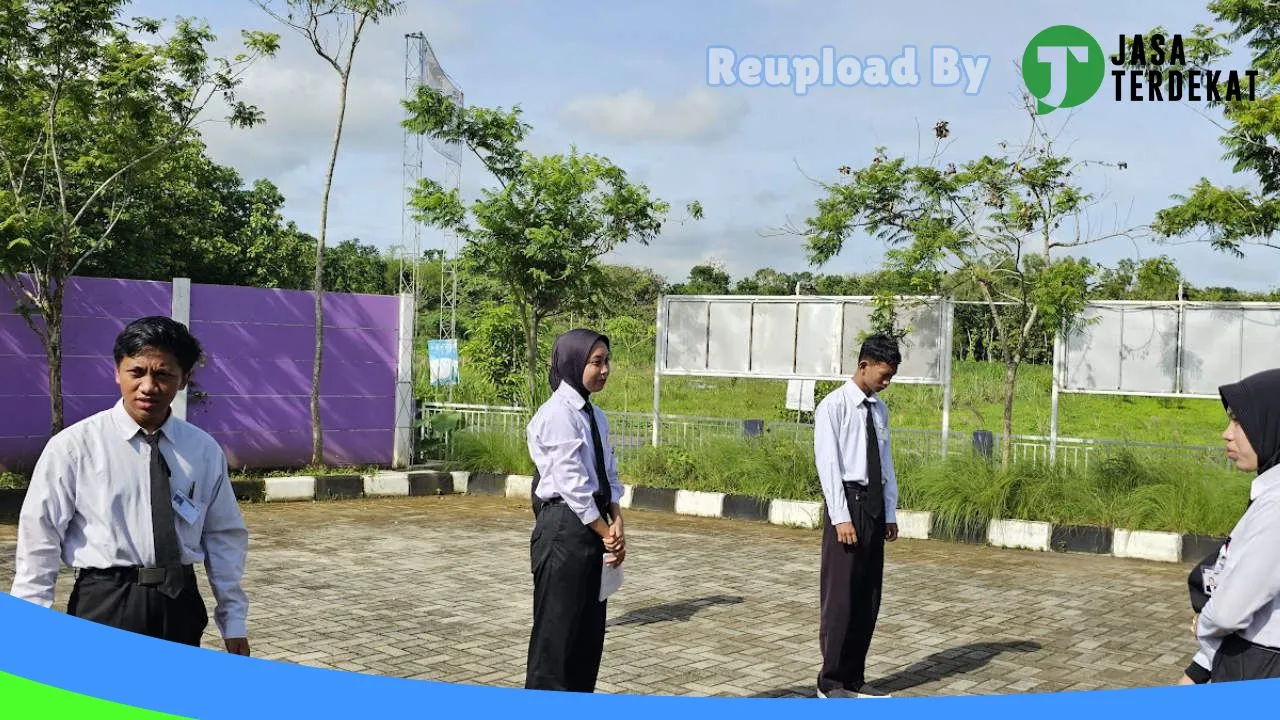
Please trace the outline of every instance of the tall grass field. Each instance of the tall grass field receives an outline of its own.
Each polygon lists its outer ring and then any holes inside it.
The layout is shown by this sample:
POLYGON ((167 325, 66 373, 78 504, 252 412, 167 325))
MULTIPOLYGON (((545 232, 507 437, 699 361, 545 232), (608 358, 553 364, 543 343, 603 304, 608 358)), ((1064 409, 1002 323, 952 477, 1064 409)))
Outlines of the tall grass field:
MULTIPOLYGON (((1064 524, 1218 535, 1227 535, 1248 501, 1250 477, 1217 464, 1144 458, 1122 448, 1079 469, 1036 463, 1015 463, 1006 470, 978 455, 924 463, 912 455, 895 456, 902 509, 932 511, 943 526, 955 529, 981 527, 994 518, 1033 520, 1064 524)), ((768 499, 822 500, 810 443, 783 436, 765 436, 745 440, 717 439, 695 447, 672 445, 636 448, 622 456, 619 465, 623 482, 634 485, 736 494, 768 499)), ((454 468, 531 475, 533 467, 520 434, 455 432, 447 455, 454 468)))

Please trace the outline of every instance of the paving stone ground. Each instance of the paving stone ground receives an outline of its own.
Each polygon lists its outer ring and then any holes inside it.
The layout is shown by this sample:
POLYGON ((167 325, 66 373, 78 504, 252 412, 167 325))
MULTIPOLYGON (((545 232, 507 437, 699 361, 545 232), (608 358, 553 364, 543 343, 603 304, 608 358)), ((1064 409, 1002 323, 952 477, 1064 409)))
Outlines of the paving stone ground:
MULTIPOLYGON (((527 551, 533 517, 525 501, 454 496, 314 503, 242 505, 252 534, 246 586, 251 601, 250 638, 256 656, 315 666, 409 678, 522 687, 533 591, 527 551)), ((1016 693, 1166 685, 1176 681, 1194 649, 1183 566, 1098 556, 1034 553, 932 541, 903 541, 888 545, 883 606, 869 661, 870 681, 901 696, 1016 693)), ((818 531, 632 511, 627 516, 629 550, 624 587, 609 601, 609 626, 598 692, 763 697, 812 696, 818 665, 818 531)), ((6 591, 12 577, 15 525, 0 523, 0 581, 6 591)), ((57 607, 62 610, 72 581, 65 571, 58 585, 57 607)), ((221 647, 211 622, 205 647, 221 647)), ((211 609, 213 603, 201 572, 201 588, 211 609)))

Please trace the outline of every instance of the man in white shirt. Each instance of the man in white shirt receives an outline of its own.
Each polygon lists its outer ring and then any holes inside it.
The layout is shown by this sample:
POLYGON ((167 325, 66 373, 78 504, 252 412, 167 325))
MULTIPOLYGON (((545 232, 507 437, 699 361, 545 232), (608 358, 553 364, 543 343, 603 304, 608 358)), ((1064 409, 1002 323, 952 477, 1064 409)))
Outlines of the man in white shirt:
POLYGON ((117 336, 114 348, 115 376, 122 398, 114 406, 74 424, 51 438, 38 460, 20 513, 13 596, 50 607, 61 562, 77 570, 67 609, 71 615, 145 635, 197 646, 209 619, 197 586, 193 563, 203 562, 216 600, 215 619, 228 652, 247 656, 250 652, 246 629, 247 599, 241 584, 249 536, 230 484, 225 456, 217 442, 202 430, 172 415, 170 407, 178 391, 184 388, 203 350, 184 325, 163 316, 136 319, 117 336))
POLYGON ((824 496, 826 515, 821 551, 820 640, 823 662, 816 685, 819 698, 884 697, 888 695, 865 682, 866 657, 878 616, 884 563, 884 542, 897 539, 896 510, 898 491, 890 450, 887 409, 876 395, 888 387, 902 360, 896 340, 879 333, 866 339, 860 350, 858 367, 852 379, 826 396, 815 409, 815 461, 824 496))

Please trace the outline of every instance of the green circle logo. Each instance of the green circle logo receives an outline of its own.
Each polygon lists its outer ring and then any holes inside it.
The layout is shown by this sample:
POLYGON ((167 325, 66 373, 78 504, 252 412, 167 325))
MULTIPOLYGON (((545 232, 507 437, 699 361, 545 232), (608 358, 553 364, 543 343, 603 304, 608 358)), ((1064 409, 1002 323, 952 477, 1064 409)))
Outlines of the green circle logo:
POLYGON ((1089 100, 1099 89, 1104 78, 1106 60, 1100 45, 1089 33, 1075 26, 1057 25, 1042 30, 1029 43, 1023 55, 1021 72, 1028 91, 1038 99, 1037 106, 1039 114, 1046 114, 1055 109, 1075 107, 1089 100))

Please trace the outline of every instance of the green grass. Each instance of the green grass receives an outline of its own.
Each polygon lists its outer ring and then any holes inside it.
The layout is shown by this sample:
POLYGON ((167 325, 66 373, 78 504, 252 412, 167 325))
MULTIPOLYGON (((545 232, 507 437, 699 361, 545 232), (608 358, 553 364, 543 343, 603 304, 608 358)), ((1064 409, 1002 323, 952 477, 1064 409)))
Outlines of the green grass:
POLYGON ((450 469, 466 470, 474 472, 489 472, 531 475, 535 469, 522 436, 516 434, 459 432, 453 434, 446 455, 447 464, 450 469))
POLYGON ((619 462, 620 475, 625 483, 653 487, 729 493, 763 498, 814 499, 820 496, 820 487, 815 470, 811 445, 776 436, 765 436, 747 441, 720 439, 695 448, 668 445, 640 448, 619 462))
POLYGON ((1035 520, 1061 524, 1222 535, 1228 533, 1248 502, 1249 476, 1206 464, 1166 461, 1142 462, 1129 452, 1121 451, 1084 469, 1018 463, 1006 470, 975 458, 957 459, 944 464, 907 463, 900 471, 900 507, 933 511, 945 528, 981 527, 994 518, 1035 520))
MULTIPOLYGON (((1118 449, 1105 456, 1095 456, 1087 468, 1052 467, 1033 463, 1015 463, 1007 470, 977 457, 956 457, 947 462, 923 462, 909 454, 897 459, 901 509, 933 511, 944 528, 981 527, 995 518, 1045 521, 1060 524, 1221 535, 1228 533, 1248 502, 1250 476, 1207 462, 1145 458, 1130 450, 1118 449)), ((748 440, 718 439, 693 448, 674 445, 638 448, 619 462, 623 482, 641 486, 730 493, 768 499, 821 500, 821 492, 809 443, 769 435, 748 440)), ((522 438, 516 435, 462 432, 455 434, 454 452, 450 457, 456 467, 478 471, 529 474, 532 470, 522 438)))
POLYGON ((232 472, 230 479, 234 481, 255 480, 273 477, 313 476, 360 476, 377 473, 381 468, 375 465, 361 466, 350 466, 309 465, 298 468, 245 468, 232 472))

